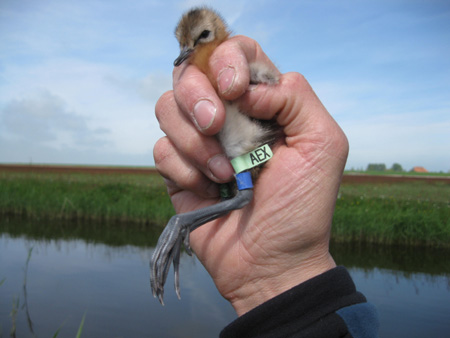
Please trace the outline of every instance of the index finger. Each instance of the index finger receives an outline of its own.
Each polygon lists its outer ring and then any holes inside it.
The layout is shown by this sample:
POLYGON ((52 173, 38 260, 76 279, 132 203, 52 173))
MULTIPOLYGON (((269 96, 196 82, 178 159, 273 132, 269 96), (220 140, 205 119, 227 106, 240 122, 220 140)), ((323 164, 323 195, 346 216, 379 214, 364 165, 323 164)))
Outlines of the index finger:
POLYGON ((175 99, 182 112, 184 112, 197 128, 201 132, 206 135, 213 135, 219 132, 224 122, 225 116, 225 109, 222 102, 205 74, 200 71, 197 67, 186 63, 178 67, 175 67, 173 73, 173 86, 175 99))
POLYGON ((186 63, 174 69, 173 76, 175 97, 180 107, 189 117, 201 132, 206 135, 214 135, 220 130, 225 120, 225 111, 221 99, 230 100, 237 99, 245 93, 250 84, 250 65, 255 64, 263 65, 270 73, 280 75, 278 70, 263 51, 260 45, 254 40, 244 36, 235 36, 220 44, 213 52, 209 60, 209 75, 204 74, 195 66, 186 63), (214 90, 215 86, 219 93, 214 90), (210 79, 215 83, 210 83, 210 79))

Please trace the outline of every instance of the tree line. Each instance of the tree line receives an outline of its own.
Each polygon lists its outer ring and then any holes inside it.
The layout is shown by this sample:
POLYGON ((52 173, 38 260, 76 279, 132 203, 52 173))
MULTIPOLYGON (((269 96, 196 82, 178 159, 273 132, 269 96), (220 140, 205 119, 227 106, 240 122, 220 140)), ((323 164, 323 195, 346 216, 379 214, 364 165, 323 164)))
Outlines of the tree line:
POLYGON ((368 164, 366 171, 372 171, 381 172, 386 171, 401 172, 405 172, 401 164, 397 163, 395 163, 390 167, 392 168, 387 168, 385 164, 383 163, 372 163, 368 164))

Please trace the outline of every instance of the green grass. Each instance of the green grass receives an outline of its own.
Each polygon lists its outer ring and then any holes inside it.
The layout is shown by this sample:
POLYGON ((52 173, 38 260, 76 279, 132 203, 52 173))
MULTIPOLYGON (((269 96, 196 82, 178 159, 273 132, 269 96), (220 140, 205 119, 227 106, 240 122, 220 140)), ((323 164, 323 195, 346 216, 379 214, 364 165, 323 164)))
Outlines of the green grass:
POLYGON ((76 338, 80 338, 82 333, 85 320, 86 314, 85 312, 84 314, 81 321, 79 328, 77 332, 76 338))
POLYGON ((412 183, 384 184, 345 184, 341 186, 333 220, 332 238, 337 241, 352 241, 394 244, 421 245, 439 247, 450 247, 450 186, 446 184, 419 182, 412 183))
MULTIPOLYGON (((0 172, 0 215, 21 215, 31 219, 64 220, 92 220, 102 234, 101 223, 110 222, 133 222, 164 226, 174 213, 162 178, 157 175, 127 175, 111 174, 107 175, 91 174, 52 174, 14 173, 0 172)), ((342 242, 364 242, 392 244, 420 245, 438 247, 450 247, 450 185, 442 183, 431 183, 421 182, 386 184, 343 184, 340 190, 333 221, 332 240, 342 242)))
POLYGON ((126 221, 163 224, 172 216, 174 212, 163 181, 159 175, 134 175, 64 174, 50 174, 16 173, 0 172, 0 214, 9 215, 14 214, 33 218, 114 221, 126 221))
POLYGON ((389 175, 410 176, 424 176, 445 177, 450 177, 450 173, 438 172, 429 172, 423 173, 408 171, 394 171, 390 170, 380 171, 376 171, 354 170, 347 170, 343 173, 346 174, 355 174, 376 175, 389 175))

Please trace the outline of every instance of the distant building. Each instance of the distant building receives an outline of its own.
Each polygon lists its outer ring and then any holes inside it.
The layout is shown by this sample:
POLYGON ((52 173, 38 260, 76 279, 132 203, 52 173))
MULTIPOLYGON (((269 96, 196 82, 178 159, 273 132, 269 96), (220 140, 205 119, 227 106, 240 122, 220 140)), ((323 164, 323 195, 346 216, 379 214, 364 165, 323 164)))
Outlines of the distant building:
POLYGON ((413 167, 412 172, 421 173, 425 173, 429 172, 423 167, 417 166, 415 167, 413 167))

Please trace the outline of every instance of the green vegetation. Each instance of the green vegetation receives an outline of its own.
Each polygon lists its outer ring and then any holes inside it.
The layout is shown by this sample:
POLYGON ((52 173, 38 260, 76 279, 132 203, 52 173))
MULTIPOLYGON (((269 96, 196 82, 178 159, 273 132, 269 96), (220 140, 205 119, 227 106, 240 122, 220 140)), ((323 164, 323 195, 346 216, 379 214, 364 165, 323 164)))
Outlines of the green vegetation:
POLYGON ((389 169, 384 163, 369 163, 365 170, 361 169, 351 169, 346 171, 346 173, 351 174, 356 174, 379 175, 403 175, 410 176, 408 175, 421 176, 437 176, 450 177, 450 169, 447 173, 441 172, 429 172, 425 169, 421 167, 414 167, 408 171, 403 168, 401 164, 397 163, 393 163, 389 169), (426 171, 420 171, 424 169, 426 171))
POLYGON ((122 222, 114 222, 110 221, 106 222, 79 220, 45 219, 39 219, 27 217, 5 216, 0 216, 0 234, 4 233, 13 238, 22 237, 48 242, 62 240, 69 240, 79 239, 89 243, 100 243, 115 247, 131 245, 144 248, 150 246, 155 246, 161 232, 161 228, 166 222, 158 224, 128 221, 122 222))
POLYGON ((0 215, 19 215, 33 218, 79 220, 92 220, 106 222, 131 222, 163 224, 172 216, 174 212, 163 181, 161 177, 157 175, 80 174, 24 173, 18 173, 0 172, 0 215))
POLYGON ((387 166, 383 163, 371 163, 373 164, 369 164, 366 170, 367 171, 371 171, 382 172, 387 170, 386 167, 387 166))
POLYGON ((411 176, 421 176, 425 177, 427 176, 446 177, 450 177, 450 173, 438 172, 427 172, 425 173, 409 171, 410 172, 402 171, 403 172, 395 171, 391 170, 391 169, 383 171, 371 171, 357 170, 351 169, 353 170, 347 170, 343 173, 346 174, 355 174, 376 175, 390 175, 411 176))
MULTIPOLYGON (((147 244, 157 238, 158 227, 141 226, 147 224, 163 226, 174 213, 162 178, 157 175, 90 174, 12 173, 0 172, 0 216, 17 215, 24 216, 29 219, 42 219, 49 220, 92 221, 94 232, 104 239, 104 227, 109 223, 119 224, 122 232, 130 231, 130 226, 121 227, 120 224, 136 223, 133 232, 140 233, 147 244)), ((439 247, 450 247, 450 185, 436 182, 432 184, 425 182, 378 184, 345 184, 341 187, 334 216, 332 237, 335 242, 350 242, 417 245, 439 247)), ((59 231, 64 235, 66 227, 59 221, 57 227, 45 226, 40 228, 40 237, 49 238, 59 231)), ((3 226, 15 232, 14 222, 3 220, 3 226)), ((110 238, 109 241, 118 245, 123 244, 121 238, 110 238)), ((79 236, 84 237, 82 229, 79 236)))
POLYGON ((438 247, 450 247, 450 185, 441 183, 414 182, 414 183, 380 184, 342 184, 340 191, 333 220, 333 227, 332 238, 337 241, 352 241, 391 244, 424 245, 438 247))
POLYGON ((82 334, 85 319, 86 315, 86 313, 84 313, 84 314, 81 321, 79 328, 77 332, 76 338, 80 338, 81 336, 81 332, 82 334))

